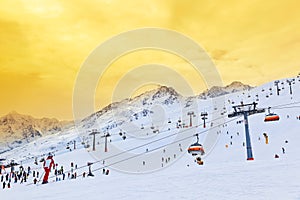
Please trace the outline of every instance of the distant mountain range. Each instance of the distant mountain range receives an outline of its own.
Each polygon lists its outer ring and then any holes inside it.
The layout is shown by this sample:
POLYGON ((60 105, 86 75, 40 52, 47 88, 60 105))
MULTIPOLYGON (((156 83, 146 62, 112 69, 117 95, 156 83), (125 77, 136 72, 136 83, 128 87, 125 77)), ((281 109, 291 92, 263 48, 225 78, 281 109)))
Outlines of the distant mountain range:
POLYGON ((44 135, 56 133, 62 130, 71 124, 71 122, 61 121, 54 118, 50 119, 51 118, 45 118, 37 119, 31 116, 27 115, 20 114, 15 111, 13 111, 4 116, 0 118, 0 144, 2 143, 15 146, 15 145, 24 143, 25 142, 29 142, 35 139, 35 138, 44 136, 44 135))
MULTIPOLYGON (((28 115, 23 115, 14 111, 0 118, 0 147, 5 147, 4 149, 13 148, 32 141, 37 138, 47 135, 62 132, 72 127, 73 123, 72 122, 60 121, 54 118, 46 118, 38 119, 28 115)), ((132 99, 126 99, 120 102, 115 102, 96 112, 90 116, 82 120, 82 127, 86 129, 92 126, 97 119, 103 116, 104 118, 106 113, 112 110, 117 110, 120 121, 116 123, 122 123, 127 120, 139 116, 146 115, 151 111, 147 108, 153 104, 160 104, 169 105, 186 99, 170 87, 162 86, 154 90, 148 91, 132 99)), ((234 82, 229 85, 224 87, 214 87, 196 96, 199 98, 207 99, 240 91, 253 89, 251 86, 243 84, 240 82, 234 82)), ((1 154, 1 148, 0 149, 1 154)))
POLYGON ((221 87, 215 86, 208 90, 200 94, 199 97, 202 98, 206 99, 207 98, 213 98, 224 95, 241 91, 246 91, 252 89, 253 87, 244 84, 240 82, 234 81, 236 82, 232 82, 231 84, 224 87, 221 87))

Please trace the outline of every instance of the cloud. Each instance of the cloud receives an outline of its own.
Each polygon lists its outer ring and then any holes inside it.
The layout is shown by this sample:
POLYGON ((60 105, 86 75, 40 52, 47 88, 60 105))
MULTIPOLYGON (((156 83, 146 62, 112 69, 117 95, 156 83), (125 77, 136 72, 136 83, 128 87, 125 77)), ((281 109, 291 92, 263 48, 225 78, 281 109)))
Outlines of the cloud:
POLYGON ((220 60, 224 59, 224 56, 226 56, 227 52, 228 51, 224 50, 216 49, 218 50, 213 50, 211 54, 212 58, 215 60, 220 60))
MULTIPOLYGON (((157 0, 149 0, 141 1, 131 0, 125 1, 92 0, 88 1, 50 0, 39 1, 33 0, 1 0, 0 5, 0 54, 1 83, 0 92, 9 94, 6 100, 0 100, 0 110, 10 102, 14 102, 17 95, 20 91, 34 91, 34 95, 42 93, 46 102, 51 100, 52 110, 56 110, 58 116, 72 116, 72 112, 66 113, 61 109, 55 109, 61 105, 66 106, 72 97, 72 87, 81 64, 93 49, 106 40, 113 36, 122 32, 142 27, 159 27, 171 29, 182 33, 193 39, 206 49, 215 61, 225 83, 238 80, 255 85, 292 75, 299 72, 300 13, 298 10, 300 2, 296 0, 283 1, 265 0, 263 5, 259 0, 246 1, 230 0, 224 2, 197 0, 176 1, 170 0, 163 1, 157 0), (54 101, 52 95, 62 98, 57 105, 52 105, 54 101), (16 79, 16 83, 11 83, 10 79, 16 79), (56 90, 59 86, 65 90, 56 90)), ((140 59, 146 62, 150 60, 163 64, 167 60, 167 64, 180 72, 183 76, 188 77, 194 86, 195 91, 199 91, 199 80, 193 76, 194 72, 186 65, 174 58, 162 56, 152 52, 145 52, 147 59, 140 59)), ((128 70, 135 65, 147 64, 137 62, 138 58, 133 58, 137 60, 126 59, 126 66, 121 61, 118 66, 127 67, 121 72, 128 70)), ((112 73, 110 83, 116 83, 120 77, 120 72, 117 67, 112 73)), ((19 106, 25 108, 30 104, 30 97, 34 101, 34 97, 28 96, 26 102, 19 106)), ((34 112, 38 113, 38 107, 34 112)))
POLYGON ((9 64, 11 62, 15 62, 16 60, 21 58, 21 59, 25 58, 28 54, 26 50, 28 46, 28 42, 26 36, 26 35, 22 29, 22 27, 18 22, 11 20, 0 19, 0 27, 2 27, 0 33, 0 43, 1 45, 0 50, 1 58, 0 65, 2 68, 5 67, 15 67, 9 64))

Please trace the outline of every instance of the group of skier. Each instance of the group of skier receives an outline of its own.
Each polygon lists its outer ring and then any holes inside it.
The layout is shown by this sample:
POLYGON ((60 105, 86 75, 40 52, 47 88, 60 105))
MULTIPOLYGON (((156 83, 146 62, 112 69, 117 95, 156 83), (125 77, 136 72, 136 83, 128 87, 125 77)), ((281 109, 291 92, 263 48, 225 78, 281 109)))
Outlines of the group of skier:
MULTIPOLYGON (((2 185, 3 189, 7 188, 7 189, 12 187, 12 184, 20 183, 21 184, 25 182, 31 184, 38 184, 42 179, 42 184, 48 184, 51 172, 53 172, 53 177, 55 177, 54 181, 61 181, 66 179, 74 179, 78 178, 78 167, 76 163, 71 162, 69 171, 65 172, 64 166, 59 166, 58 163, 55 163, 53 154, 49 153, 46 158, 41 160, 43 169, 44 170, 43 174, 36 170, 32 170, 29 166, 25 169, 21 164, 18 169, 19 170, 15 170, 15 165, 5 166, 0 166, 1 170, 0 171, 0 178, 2 185), (28 180, 31 178, 32 182, 28 180)), ((88 168, 88 172, 84 172, 79 175, 84 178, 90 176, 95 176, 92 172, 92 167, 93 163, 87 163, 88 168)), ((103 174, 108 175, 110 170, 107 169, 103 169, 103 174)))
MULTIPOLYGON (((264 132, 263 135, 262 133, 264 140, 264 142, 267 146, 269 143, 269 136, 268 134, 264 132)), ((284 146, 281 147, 282 154, 285 154, 286 152, 286 150, 284 146)), ((274 158, 279 158, 279 154, 277 153, 275 153, 274 158)), ((229 148, 229 145, 227 144, 225 144, 225 148, 229 148)), ((230 138, 231 140, 233 139, 233 135, 231 135, 230 138)), ((242 146, 245 147, 245 142, 244 143, 243 141, 242 146)), ((260 135, 258 138, 259 142, 261 139, 260 135)), ((288 140, 283 141, 285 142, 286 145, 288 142, 288 140)), ((234 144, 232 142, 232 141, 230 141, 230 145, 234 144)), ((239 136, 239 132, 237 132, 237 136, 239 136)), ((229 133, 227 130, 227 135, 229 135, 229 133)), ((300 115, 299 118, 300 120, 300 115)), ((298 117, 297 118, 298 120, 298 117)))
MULTIPOLYGON (((2 164, 1 169, 2 169, 0 174, 1 176, 0 180, 1 178, 2 187, 4 190, 7 186, 7 188, 10 188, 12 183, 16 183, 20 182, 20 184, 25 183, 23 182, 28 182, 28 177, 32 174, 31 169, 29 166, 25 171, 25 168, 21 165, 18 170, 15 170, 15 167, 12 162, 9 166, 10 167, 10 171, 5 169, 5 168, 2 164)), ((33 176, 39 176, 39 173, 34 171, 33 172, 33 176)))

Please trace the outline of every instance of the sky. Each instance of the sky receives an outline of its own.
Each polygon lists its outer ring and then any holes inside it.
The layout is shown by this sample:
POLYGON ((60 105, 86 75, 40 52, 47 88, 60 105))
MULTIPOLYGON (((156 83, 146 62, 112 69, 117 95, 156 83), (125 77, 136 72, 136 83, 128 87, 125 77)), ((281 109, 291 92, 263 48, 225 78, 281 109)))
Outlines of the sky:
MULTIPOLYGON (((191 38, 204 48, 215 64, 224 85, 229 84, 234 81, 238 81, 255 86, 278 79, 296 76, 300 71, 300 60, 298 54, 300 50, 300 23, 299 0, 267 0, 263 2, 256 0, 249 1, 231 0, 226 1, 202 0, 164 0, 129 0, 125 1, 119 0, 91 0, 87 1, 79 0, 0 0, 0 90, 1 94, 0 103, 0 116, 4 115, 13 110, 38 117, 55 117, 59 119, 72 119, 73 115, 72 106, 74 85, 81 66, 95 48, 115 35, 138 28, 151 27, 165 28, 176 31, 191 38)), ((121 57, 112 63, 99 80, 97 89, 95 93, 95 110, 107 105, 113 100, 121 100, 112 98, 114 89, 122 77, 136 68, 144 64, 157 63, 164 65, 181 75, 190 85, 195 95, 206 89, 205 79, 195 72, 192 66, 181 58, 166 52, 151 50, 141 50, 121 57)), ((137 91, 129 92, 128 97, 160 84, 160 82, 150 83, 137 84, 137 91)), ((185 91, 177 83, 169 85, 185 95, 185 91)), ((144 79, 136 73, 130 81, 130 75, 128 81, 134 82, 134 78, 144 79)), ((165 79, 167 75, 162 73, 158 78, 165 79)))

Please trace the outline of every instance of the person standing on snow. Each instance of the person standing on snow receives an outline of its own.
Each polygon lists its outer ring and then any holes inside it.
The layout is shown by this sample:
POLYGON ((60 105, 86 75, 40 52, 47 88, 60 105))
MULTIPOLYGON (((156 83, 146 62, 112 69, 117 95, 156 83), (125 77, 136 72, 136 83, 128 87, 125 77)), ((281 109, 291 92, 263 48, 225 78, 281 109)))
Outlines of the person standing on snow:
POLYGON ((51 153, 50 152, 46 160, 45 159, 43 165, 45 172, 45 173, 42 184, 44 184, 48 183, 48 178, 52 167, 54 167, 54 162, 53 157, 51 153))
POLYGON ((5 171, 6 174, 5 166, 3 164, 1 167, 3 175, 5 171))
POLYGON ((265 144, 268 144, 269 142, 268 136, 267 133, 263 133, 263 135, 265 138, 265 144))

